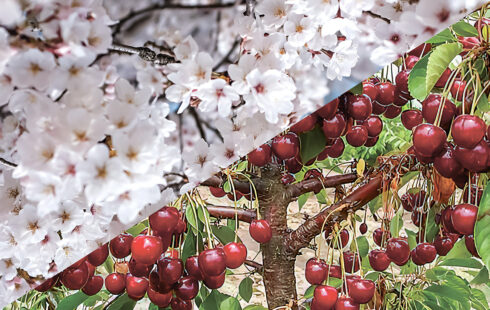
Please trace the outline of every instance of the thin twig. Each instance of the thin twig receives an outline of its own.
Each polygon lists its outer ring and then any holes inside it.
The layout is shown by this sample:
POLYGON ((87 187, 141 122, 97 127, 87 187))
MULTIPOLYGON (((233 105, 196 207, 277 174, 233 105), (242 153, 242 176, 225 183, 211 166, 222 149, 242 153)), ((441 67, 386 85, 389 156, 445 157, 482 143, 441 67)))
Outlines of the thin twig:
POLYGON ((189 113, 191 114, 195 121, 197 127, 200 133, 202 139, 203 139, 207 142, 206 134, 201 122, 201 120, 195 109, 195 108, 190 107, 192 108, 188 109, 189 113))
POLYGON ((213 71, 217 71, 222 65, 228 61, 230 57, 238 46, 239 46, 241 40, 239 39, 237 40, 235 40, 235 41, 230 49, 226 55, 222 58, 220 62, 213 67, 213 71))
POLYGON ((0 158, 0 163, 2 163, 2 164, 11 168, 16 168, 18 165, 7 160, 3 158, 0 158))

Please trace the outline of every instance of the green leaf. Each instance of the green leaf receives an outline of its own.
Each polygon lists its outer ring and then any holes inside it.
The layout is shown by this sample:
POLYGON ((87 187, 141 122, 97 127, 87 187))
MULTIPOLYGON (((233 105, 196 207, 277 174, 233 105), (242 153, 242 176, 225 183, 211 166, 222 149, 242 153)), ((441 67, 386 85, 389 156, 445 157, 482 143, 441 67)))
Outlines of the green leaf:
POLYGON ((435 219, 436 211, 435 213, 435 208, 431 208, 429 211, 428 216, 426 223, 427 223, 426 234, 426 239, 428 242, 432 242, 439 231, 439 226, 436 222, 435 219))
POLYGON ((402 219, 403 212, 403 208, 400 208, 392 219, 390 223, 390 232, 393 237, 398 237, 400 231, 403 226, 403 217, 402 219))
POLYGON ((220 309, 219 307, 223 301, 231 296, 224 294, 223 294, 216 290, 212 290, 212 291, 205 299, 201 304, 199 307, 200 310, 215 310, 220 309))
POLYGON ((248 165, 248 161, 243 161, 239 163, 236 169, 236 171, 240 172, 246 170, 246 169, 248 165))
POLYGON ((251 278, 247 277, 242 280, 239 285, 239 293, 242 298, 246 301, 249 302, 252 296, 253 290, 253 281, 251 278))
POLYGON ((490 208, 490 183, 488 183, 485 189, 481 200, 479 205, 478 212, 477 220, 475 225, 474 236, 476 248, 478 253, 482 259, 487 268, 490 269, 490 208))
POLYGON ((311 194, 311 192, 303 194, 298 197, 298 203, 299 209, 301 212, 302 207, 304 206, 308 199, 311 194))
POLYGON ((426 83, 425 85, 427 94, 431 91, 443 73, 455 57, 462 52, 462 45, 459 43, 446 43, 435 48, 428 58, 427 68, 426 83))
POLYGON ((59 302, 57 307, 55 308, 58 310, 70 310, 75 309, 85 301, 85 300, 90 297, 81 291, 78 292, 72 295, 68 296, 59 302))
POLYGON ((449 42, 454 42, 457 40, 449 29, 446 28, 446 29, 442 31, 427 41, 427 43, 436 44, 444 43, 449 42))
POLYGON ((483 267, 478 273, 471 281, 471 282, 469 283, 478 285, 479 284, 485 284, 490 283, 490 279, 489 274, 487 267, 483 267))
POLYGON ((266 310, 268 309, 262 306, 263 305, 259 305, 253 304, 255 305, 249 305, 244 308, 244 310, 266 310))
POLYGON ((449 252, 442 260, 443 261, 454 258, 469 258, 473 256, 468 252, 468 251, 466 247, 464 238, 456 242, 453 247, 449 252))
POLYGON ((210 227, 213 233, 215 237, 216 236, 221 243, 225 245, 228 243, 233 242, 235 237, 235 233, 233 229, 232 229, 227 226, 214 226, 214 225, 210 227))
POLYGON ((476 259, 472 258, 451 258, 443 261, 438 265, 441 266, 452 266, 470 268, 476 269, 480 269, 484 266, 476 259))
POLYGON ((186 235, 182 248, 182 256, 181 258, 183 262, 185 262, 187 258, 196 254, 196 235, 191 231, 193 230, 189 230, 189 231, 186 235))
POLYGON ((315 287, 316 289, 316 285, 312 285, 308 287, 303 296, 304 300, 305 299, 313 298, 315 287))
POLYGON ((359 248, 359 253, 361 257, 365 257, 368 254, 369 250, 369 243, 366 237, 364 236, 360 236, 356 238, 357 244, 358 250, 359 248))
POLYGON ((326 139, 321 128, 317 126, 312 130, 304 133, 300 135, 300 154, 301 158, 304 163, 314 158, 324 150, 326 143, 326 139))
POLYGON ((118 296, 114 302, 106 309, 109 310, 130 310, 134 308, 137 302, 133 300, 128 297, 127 293, 123 293, 125 294, 118 296))
POLYGON ((406 229, 405 230, 405 231, 407 235, 408 242, 411 250, 416 247, 417 243, 417 233, 414 232, 410 230, 406 229))
POLYGON ((350 92, 356 95, 361 95, 363 92, 363 86, 362 82, 360 83, 359 83, 354 87, 350 90, 350 92))
POLYGON ((479 35, 477 29, 473 26, 464 21, 460 21, 455 24, 451 26, 451 27, 455 33, 459 36, 468 37, 475 37, 479 35))
POLYGON ((490 308, 486 297, 484 293, 480 290, 475 288, 471 288, 471 297, 470 297, 472 309, 473 308, 477 310, 487 310, 490 308))
POLYGON ((114 263, 113 259, 111 255, 109 255, 105 261, 102 266, 104 267, 104 268, 109 274, 114 272, 114 263))
POLYGON ((330 202, 324 189, 322 189, 316 196, 318 203, 323 204, 329 204, 330 202))
POLYGON ((329 277, 327 282, 326 284, 333 287, 337 288, 341 286, 342 284, 342 280, 337 278, 331 277, 329 277))
POLYGON ((221 310, 240 310, 242 309, 240 304, 239 302, 236 298, 232 297, 228 297, 228 298, 222 301, 219 308, 221 310))
POLYGON ((84 305, 89 307, 93 307, 98 302, 96 301, 106 300, 109 296, 108 291, 104 290, 101 290, 100 292, 95 295, 91 296, 84 301, 83 304, 84 305))
POLYGON ((127 232, 133 236, 133 237, 136 236, 142 232, 140 231, 142 231, 147 228, 147 224, 146 226, 144 222, 142 222, 134 226, 127 230, 127 232))
POLYGON ((415 65, 412 69, 409 76, 408 84, 410 93, 412 96, 420 101, 424 100, 428 93, 426 86, 426 80, 428 60, 431 53, 428 54, 421 58, 415 65))
POLYGON ((190 224, 196 231, 200 228, 198 228, 196 220, 193 209, 194 207, 189 205, 186 209, 185 214, 186 219, 189 225, 190 224))

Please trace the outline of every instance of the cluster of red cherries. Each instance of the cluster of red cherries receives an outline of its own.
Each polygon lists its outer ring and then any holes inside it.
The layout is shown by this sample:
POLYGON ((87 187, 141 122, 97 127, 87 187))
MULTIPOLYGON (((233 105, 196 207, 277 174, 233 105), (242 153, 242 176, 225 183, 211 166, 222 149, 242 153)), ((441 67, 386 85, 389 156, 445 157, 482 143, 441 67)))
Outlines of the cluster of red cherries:
POLYGON ((174 245, 179 244, 187 225, 181 214, 176 208, 166 206, 149 217, 149 223, 150 229, 146 229, 136 236, 125 233, 119 235, 93 252, 54 277, 47 280, 35 289, 44 292, 56 285, 62 285, 72 290, 81 290, 88 295, 95 295, 100 291, 105 283, 105 287, 112 295, 119 295, 126 292, 129 298, 140 301, 146 294, 151 302, 160 307, 170 307, 174 310, 186 310, 193 309, 192 301, 198 294, 200 280, 210 289, 216 289, 224 285, 226 268, 234 269, 240 266, 245 262, 247 255, 247 249, 242 243, 231 242, 223 246, 209 247, 197 255, 189 257, 184 262, 179 257, 179 252, 170 246, 174 239, 174 245), (121 261, 115 263, 115 272, 108 275, 104 279, 99 275, 95 275, 96 266, 103 265, 111 252, 111 256, 121 261))

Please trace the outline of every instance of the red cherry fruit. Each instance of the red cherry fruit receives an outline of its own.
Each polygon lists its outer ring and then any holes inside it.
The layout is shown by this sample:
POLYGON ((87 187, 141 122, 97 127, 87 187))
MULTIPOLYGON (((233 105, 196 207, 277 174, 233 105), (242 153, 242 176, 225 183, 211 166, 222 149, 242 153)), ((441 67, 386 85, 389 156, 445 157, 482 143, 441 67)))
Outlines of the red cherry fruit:
POLYGON ((411 215, 411 219, 414 225, 416 226, 420 226, 421 223, 426 223, 427 215, 427 213, 423 213, 423 209, 414 209, 411 215))
POLYGON ((337 301, 338 295, 337 289, 335 287, 324 285, 318 285, 314 290, 312 305, 312 309, 332 309, 337 301))
POLYGON ((461 204, 456 206, 452 212, 451 217, 452 224, 455 230, 461 234, 468 235, 473 233, 477 217, 478 209, 475 205, 469 204, 461 204))
MULTIPOLYGON (((473 49, 477 47, 481 44, 478 38, 474 37, 466 37, 458 36, 458 40, 461 44, 462 43, 464 49, 473 49)), ((464 54, 468 53, 465 51, 460 54, 466 55, 464 54)))
POLYGON ((386 106, 390 105, 394 102, 395 90, 396 87, 390 82, 382 82, 384 83, 379 83, 376 85, 378 92, 376 99, 381 105, 386 106))
POLYGON ((385 242, 391 237, 391 233, 387 230, 383 230, 382 228, 378 228, 374 230, 373 235, 373 239, 376 245, 377 244, 378 246, 382 246, 383 238, 384 236, 384 240, 385 242))
POLYGON ((199 289, 199 285, 198 281, 194 278, 190 276, 185 276, 181 278, 180 278, 177 283, 175 288, 174 291, 177 297, 183 300, 189 300, 193 299, 197 296, 199 289))
POLYGON ((387 243, 386 249, 386 253, 391 260, 396 264, 400 266, 406 264, 410 256, 410 248, 406 239, 402 238, 390 238, 387 243))
POLYGON ((377 94, 377 89, 374 83, 367 81, 363 81, 362 86, 363 84, 363 89, 362 94, 368 96, 371 100, 372 101, 376 100, 377 94))
POLYGON ((363 235, 367 232, 368 228, 368 227, 366 223, 361 223, 359 227, 359 230, 362 235, 363 235))
POLYGON ((425 263, 417 254, 417 252, 415 248, 413 249, 412 249, 410 253, 410 257, 412 261, 415 265, 421 266, 425 264, 425 263))
POLYGON ((149 265, 138 263, 135 259, 131 258, 128 264, 129 272, 133 275, 139 277, 148 277, 150 272, 153 267, 153 265, 149 265))
POLYGON ((107 258, 109 254, 108 244, 106 243, 98 248, 87 256, 87 260, 94 266, 99 266, 104 263, 107 258))
POLYGON ((410 70, 406 70, 403 70, 398 73, 395 79, 396 84, 396 88, 400 90, 398 91, 405 93, 405 94, 409 94, 408 83, 408 79, 410 74, 410 70))
POLYGON ((332 158, 337 158, 341 156, 342 155, 345 148, 345 145, 342 139, 341 138, 337 138, 334 143, 330 146, 326 148, 328 156, 332 158))
POLYGON ((450 207, 448 207, 441 211, 441 220, 443 228, 446 232, 451 233, 457 233, 452 223, 452 214, 454 209, 450 207))
POLYGON ((434 123, 440 106, 444 103, 440 125, 445 128, 450 125, 453 118, 457 114, 457 109, 455 105, 448 98, 444 99, 441 95, 437 94, 430 94, 422 103, 422 115, 426 121, 432 124, 434 123))
POLYGON ((329 265, 325 264, 327 269, 327 278, 330 277, 341 279, 342 277, 341 265, 329 265))
POLYGON ((434 157, 434 167, 440 175, 446 178, 452 178, 459 174, 463 173, 463 168, 456 158, 454 154, 454 150, 452 145, 446 144, 445 149, 439 156, 434 157))
POLYGON ((343 248, 348 244, 349 238, 349 234, 348 230, 344 229, 340 232, 340 235, 342 247, 343 248))
POLYGON ((412 196, 410 193, 406 193, 402 195, 400 199, 401 199, 402 206, 406 211, 411 212, 412 212, 414 206, 413 205, 412 196))
POLYGON ((58 273, 57 275, 53 276, 53 277, 46 280, 37 286, 35 288, 36 291, 41 292, 45 292, 49 290, 57 283, 60 276, 58 273))
POLYGON ((289 173, 284 173, 281 178, 281 183, 285 185, 291 184, 292 183, 296 181, 294 175, 289 173))
POLYGON ((113 239, 110 241, 109 246, 111 254, 116 258, 124 258, 130 254, 131 252, 131 245, 133 240, 133 236, 129 234, 124 233, 117 236, 113 239))
POLYGON ((322 129, 326 138, 330 138, 334 139, 340 137, 342 134, 346 126, 346 121, 344 117, 341 113, 337 113, 333 118, 329 119, 324 119, 322 129))
POLYGON ((147 289, 147 293, 148 297, 152 303, 161 308, 165 308, 165 307, 169 306, 172 298, 172 292, 162 293, 159 292, 151 288, 151 284, 147 289))
POLYGON ((396 88, 395 93, 395 95, 393 105, 400 108, 406 105, 411 98, 412 100, 412 97, 407 93, 405 93, 399 90, 399 88, 396 88))
POLYGON ((366 147, 374 147, 372 146, 376 145, 377 141, 379 140, 379 136, 377 137, 368 137, 368 138, 365 144, 363 145, 366 147))
POLYGON ((247 256, 247 249, 245 245, 241 243, 231 242, 222 247, 225 253, 226 259, 226 267, 233 269, 237 268, 242 265, 245 261, 247 256))
POLYGON ((453 239, 446 235, 441 236, 437 235, 434 240, 434 245, 436 249, 438 255, 443 256, 447 255, 452 248, 453 248, 454 244, 453 239))
POLYGON ((211 193, 214 197, 220 198, 225 196, 226 194, 226 192, 222 189, 218 187, 209 187, 209 189, 211 193))
POLYGON ((296 157, 292 157, 294 158, 287 159, 284 161, 287 171, 294 174, 295 173, 300 172, 303 166, 299 159, 296 157))
POLYGON ((354 301, 351 297, 344 296, 340 296, 337 301, 335 305, 335 310, 358 310, 360 309, 360 305, 354 301))
POLYGON ((490 155, 490 149, 485 141, 481 141, 481 142, 471 149, 465 148, 458 146, 454 149, 454 154, 459 163, 465 168, 472 172, 482 172, 487 170, 487 166, 488 158, 490 155))
POLYGON ((150 215, 149 220, 150 227, 154 230, 158 231, 161 234, 172 234, 178 224, 180 218, 180 214, 176 208, 172 207, 165 206, 158 211, 150 215))
POLYGON ((181 299, 177 297, 173 297, 171 301, 171 309, 174 310, 193 310, 192 301, 188 300, 181 300, 181 299))
POLYGON ((305 271, 305 277, 308 282, 313 285, 318 285, 320 284, 326 279, 327 275, 327 266, 324 261, 320 260, 316 258, 310 258, 306 264, 305 271))
POLYGON ((357 125, 355 126, 354 126, 347 132, 346 139, 349 144, 355 147, 359 147, 364 145, 366 143, 368 136, 368 131, 365 126, 361 125, 357 125))
POLYGON ((373 110, 372 113, 376 115, 380 115, 384 113, 386 111, 387 107, 382 105, 375 100, 376 101, 372 101, 373 110))
POLYGON ((172 284, 176 283, 183 273, 183 264, 181 260, 177 258, 167 257, 163 255, 157 261, 158 270, 158 274, 161 281, 167 284, 172 284))
POLYGON ((316 114, 325 119, 330 119, 334 117, 337 111, 339 103, 339 99, 337 98, 328 103, 317 111, 316 114))
POLYGON ((347 104, 348 112, 351 117, 355 120, 364 120, 368 118, 371 114, 372 112, 372 106, 371 101, 367 96, 361 95, 353 95, 349 100, 347 104))
POLYGON ((97 275, 98 276, 93 276, 88 279, 86 284, 85 285, 82 289, 83 293, 90 296, 97 294, 101 289, 103 285, 104 281, 102 277, 97 275))
POLYGON ((435 87, 442 88, 444 88, 450 77, 452 72, 449 68, 446 68, 444 72, 442 74, 438 81, 436 82, 435 87))
POLYGON ((249 228, 249 232, 252 238, 257 242, 264 244, 268 242, 269 242, 272 237, 272 231, 270 226, 267 220, 262 219, 260 220, 253 220, 250 225, 249 228))
POLYGON ((451 95, 458 101, 462 101, 464 91, 466 87, 466 81, 464 80, 459 79, 455 79, 452 86, 451 87, 451 95))
POLYGON ((66 287, 71 290, 78 290, 82 288, 86 283, 89 277, 88 269, 87 264, 83 263, 76 268, 70 267, 64 270, 61 275, 61 283, 66 287))
POLYGON ((139 235, 134 238, 131 246, 132 258, 140 264, 147 265, 151 265, 155 263, 163 251, 163 246, 160 237, 152 236, 139 235))
POLYGON ((349 252, 351 251, 347 251, 343 253, 343 258, 344 262, 345 270, 348 273, 354 273, 358 271, 360 267, 359 260, 359 256, 357 253, 349 252))
POLYGON ((474 256, 478 258, 480 258, 475 245, 474 238, 473 234, 469 235, 465 235, 465 244, 468 251, 474 256))
POLYGON ((471 149, 478 145, 485 135, 486 129, 486 124, 482 119, 477 116, 465 114, 466 115, 460 115, 456 117, 452 124, 451 133, 455 144, 461 147, 471 149))
POLYGON ((299 139, 297 135, 291 132, 284 135, 274 137, 271 144, 273 153, 280 159, 283 160, 289 159, 295 157, 299 152, 299 139))
POLYGON ((290 128, 290 132, 291 131, 298 134, 312 130, 315 126, 317 122, 317 118, 316 114, 310 114, 294 125, 290 128))
POLYGON ((260 167, 264 166, 269 163, 270 163, 272 154, 271 147, 267 144, 263 144, 253 151, 248 154, 247 157, 249 162, 254 165, 260 167))
POLYGON ((369 137, 377 137, 382 131, 383 127, 383 123, 380 117, 375 115, 369 117, 366 121, 364 121, 363 125, 367 128, 369 137))
POLYGON ((217 276, 224 272, 226 268, 226 256, 223 248, 218 247, 213 249, 208 249, 200 253, 198 257, 198 261, 200 270, 205 274, 203 275, 212 276, 217 276))
POLYGON ((206 275, 204 278, 204 283, 208 288, 213 289, 217 289, 223 286, 225 279, 225 273, 227 272, 224 272, 219 275, 215 276, 210 276, 206 275))
POLYGON ((369 302, 373 298, 375 290, 375 284, 373 281, 365 279, 353 279, 350 283, 348 287, 348 291, 349 295, 356 303, 360 304, 364 304, 369 302))
POLYGON ((401 113, 401 119, 403 126, 409 130, 411 130, 418 125, 422 124, 423 122, 423 117, 421 111, 417 110, 406 110, 401 113))
POLYGON ((192 256, 188 258, 187 257, 185 264, 185 269, 189 275, 194 277, 197 280, 202 280, 203 278, 203 276, 198 264, 198 256, 192 256))
POLYGON ((425 56, 428 52, 429 53, 432 47, 433 46, 429 43, 423 43, 421 44, 409 52, 408 53, 409 55, 413 55, 419 57, 425 56))
POLYGON ((376 271, 382 271, 386 270, 389 266, 391 262, 390 258, 387 255, 384 250, 376 249, 378 250, 373 250, 369 252, 369 256, 368 256, 371 267, 376 271))
POLYGON ((126 290, 129 297, 133 299, 138 300, 142 298, 145 294, 148 288, 148 284, 149 284, 147 279, 142 277, 136 277, 130 274, 127 274, 126 279, 126 290))
POLYGON ((407 69, 412 69, 416 64, 419 60, 420 58, 417 56, 411 55, 407 57, 406 57, 405 61, 405 65, 407 69))
POLYGON ((447 138, 446 134, 442 128, 435 126, 431 124, 422 124, 415 127, 413 135, 413 143, 415 150, 423 156, 427 157, 431 157, 439 155, 444 148, 445 143, 447 138))
POLYGON ((394 105, 390 105, 388 106, 387 106, 386 110, 383 114, 383 116, 389 119, 393 119, 400 115, 402 111, 402 108, 394 105))
POLYGON ((105 287, 110 293, 114 295, 118 295, 125 291, 126 283, 126 279, 125 275, 118 273, 112 273, 108 275, 107 275, 105 279, 105 287))
POLYGON ((424 264, 433 262, 436 257, 437 253, 437 251, 434 245, 430 243, 424 242, 426 243, 421 243, 416 246, 415 249, 416 252, 418 257, 424 262, 424 264))

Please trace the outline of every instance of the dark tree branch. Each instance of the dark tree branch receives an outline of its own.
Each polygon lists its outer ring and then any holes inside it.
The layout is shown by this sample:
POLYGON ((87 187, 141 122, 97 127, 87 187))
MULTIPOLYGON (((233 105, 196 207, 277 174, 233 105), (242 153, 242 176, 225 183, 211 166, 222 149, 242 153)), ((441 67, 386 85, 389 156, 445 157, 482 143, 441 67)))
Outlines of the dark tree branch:
MULTIPOLYGON (((200 184, 201 186, 216 187, 222 187, 224 183, 225 183, 227 179, 217 175, 215 175, 200 184)), ((247 182, 242 182, 237 180, 233 180, 233 183, 235 190, 239 191, 244 194, 246 194, 250 192, 250 184, 247 182)))
POLYGON ((188 110, 191 115, 194 119, 197 127, 202 138, 203 139, 207 142, 206 134, 202 125, 201 120, 195 109, 196 108, 190 107, 188 110))
POLYGON ((244 264, 251 267, 255 269, 256 272, 262 273, 263 269, 263 265, 251 260, 245 260, 244 264))
POLYGON ((210 215, 219 219, 235 219, 235 211, 238 216, 238 220, 245 222, 250 223, 256 218, 256 212, 252 210, 248 209, 237 208, 236 212, 233 207, 221 206, 212 206, 210 205, 206 207, 210 215))
POLYGON ((323 187, 327 188, 336 187, 343 184, 350 183, 354 182, 358 177, 356 173, 348 173, 350 174, 337 175, 324 178, 323 182, 318 178, 307 179, 295 184, 292 184, 288 186, 287 190, 290 196, 290 197, 294 198, 306 193, 311 192, 316 192, 320 191, 323 187))
POLYGON ((8 167, 13 168, 17 167, 17 164, 11 162, 3 158, 0 158, 0 163, 8 167))
POLYGON ((237 40, 235 40, 235 41, 230 49, 227 54, 223 57, 219 63, 218 63, 213 67, 213 71, 217 71, 221 66, 227 62, 235 50, 239 45, 241 40, 239 39, 237 40))
POLYGON ((147 47, 135 47, 117 43, 113 43, 109 49, 109 51, 115 52, 117 53, 131 55, 135 54, 139 56, 142 60, 150 62, 156 65, 166 65, 170 63, 174 63, 177 62, 174 57, 166 54, 161 53, 157 53, 147 47))
POLYGON ((367 14, 368 15, 369 15, 374 18, 380 19, 384 21, 389 24, 391 24, 391 20, 387 18, 375 13, 371 11, 365 11, 363 12, 367 14))
POLYGON ((294 231, 287 235, 284 241, 288 249, 288 252, 295 254, 301 249, 309 245, 312 239, 316 236, 321 233, 322 227, 328 227, 335 223, 339 223, 343 220, 346 219, 348 214, 358 210, 370 201, 379 195, 382 188, 382 176, 379 175, 372 178, 369 182, 353 191, 353 192, 342 200, 323 210, 315 216, 308 219, 294 231))

